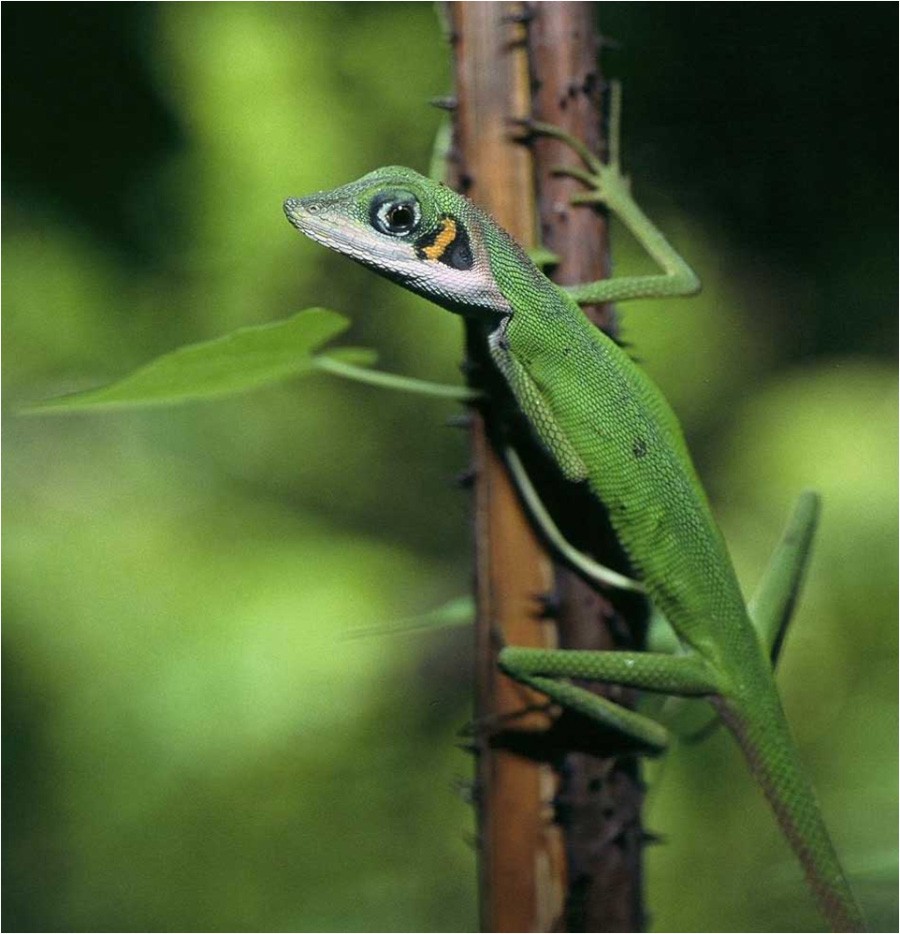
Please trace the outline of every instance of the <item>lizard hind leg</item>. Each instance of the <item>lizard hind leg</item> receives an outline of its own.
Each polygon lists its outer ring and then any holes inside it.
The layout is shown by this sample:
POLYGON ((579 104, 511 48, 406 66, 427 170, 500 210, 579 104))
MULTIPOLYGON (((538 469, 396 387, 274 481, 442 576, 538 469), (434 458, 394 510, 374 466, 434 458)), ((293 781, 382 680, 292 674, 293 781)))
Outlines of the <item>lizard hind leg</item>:
POLYGON ((669 744, 669 736, 666 728, 651 718, 571 683, 541 676, 516 675, 504 668, 516 680, 544 694, 565 709, 573 711, 604 727, 613 729, 639 744, 644 752, 651 755, 658 755, 665 751, 669 744))
POLYGON ((634 687, 657 692, 707 696, 719 693, 716 678, 707 664, 696 656, 672 656, 653 653, 608 651, 549 650, 507 646, 500 653, 498 660, 501 669, 514 679, 543 693, 565 708, 576 711, 603 726, 615 729, 636 740, 651 751, 660 752, 668 745, 668 733, 665 727, 650 718, 560 679, 569 677, 634 687))

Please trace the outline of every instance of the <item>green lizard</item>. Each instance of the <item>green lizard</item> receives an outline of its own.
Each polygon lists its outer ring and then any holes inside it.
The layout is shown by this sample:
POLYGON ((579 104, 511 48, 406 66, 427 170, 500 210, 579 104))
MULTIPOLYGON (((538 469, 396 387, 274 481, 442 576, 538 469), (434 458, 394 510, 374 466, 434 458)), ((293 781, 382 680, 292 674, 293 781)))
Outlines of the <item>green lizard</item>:
POLYGON ((578 305, 655 296, 688 295, 700 288, 696 276, 634 202, 616 157, 606 165, 555 128, 538 125, 533 129, 562 138, 579 152, 587 168, 565 170, 590 188, 575 200, 604 205, 621 219, 663 269, 663 274, 606 280, 564 289, 549 281, 514 240, 477 207, 447 187, 400 166, 379 169, 344 187, 284 202, 288 220, 305 235, 475 323, 482 334, 490 358, 538 440, 567 482, 585 485, 601 503, 643 589, 677 634, 680 652, 593 652, 504 647, 498 662, 509 676, 542 692, 557 703, 626 732, 651 751, 663 749, 668 735, 662 724, 569 683, 568 678, 595 680, 674 696, 707 698, 735 737, 799 859, 816 900, 835 931, 864 930, 864 919, 839 863, 811 787, 800 764, 777 693, 769 653, 777 653, 778 631, 798 582, 818 508, 814 493, 800 499, 798 531, 807 537, 798 562, 776 566, 759 600, 763 632, 754 627, 724 542, 694 468, 676 418, 657 388, 619 346, 591 324, 578 305))

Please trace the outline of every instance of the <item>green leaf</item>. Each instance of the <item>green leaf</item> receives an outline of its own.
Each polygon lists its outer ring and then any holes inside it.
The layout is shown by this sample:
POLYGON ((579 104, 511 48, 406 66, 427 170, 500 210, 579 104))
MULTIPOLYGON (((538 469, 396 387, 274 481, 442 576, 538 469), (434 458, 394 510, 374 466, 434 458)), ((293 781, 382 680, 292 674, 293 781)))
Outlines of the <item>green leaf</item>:
MULTIPOLYGON (((117 382, 104 387, 51 399, 28 407, 25 412, 37 414, 118 408, 129 408, 176 404, 188 401, 214 398, 251 390, 311 371, 315 365, 314 351, 349 327, 348 318, 324 308, 310 308, 280 322, 239 329, 228 335, 206 342, 185 346, 158 358, 117 382)), ((363 348, 339 348, 330 352, 331 356, 362 366, 374 363, 374 352, 363 348)))

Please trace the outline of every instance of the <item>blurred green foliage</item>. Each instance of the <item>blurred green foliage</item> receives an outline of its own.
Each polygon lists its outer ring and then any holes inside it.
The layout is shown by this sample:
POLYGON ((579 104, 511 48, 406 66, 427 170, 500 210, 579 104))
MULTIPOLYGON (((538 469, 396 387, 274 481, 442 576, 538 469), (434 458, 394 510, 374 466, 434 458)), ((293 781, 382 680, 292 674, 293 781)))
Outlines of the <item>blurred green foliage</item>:
MULTIPOLYGON (((467 502, 449 481, 466 463, 465 438, 441 426, 452 405, 314 377, 253 396, 168 411, 45 419, 5 418, 3 927, 15 930, 470 930, 476 926, 471 811, 452 787, 471 772, 453 737, 469 714, 468 634, 461 632, 348 639, 352 631, 413 616, 467 590, 470 572, 467 502)), ((682 415, 745 584, 752 586, 797 489, 810 485, 824 492, 825 516, 806 595, 786 646, 781 674, 786 706, 840 849, 877 930, 896 929, 896 701, 897 519, 895 285, 893 14, 883 5, 621 4, 600 4, 603 31, 620 42, 605 64, 625 81, 625 156, 640 198, 700 271, 706 291, 692 302, 627 309, 624 332, 682 415)), ((426 169, 440 115, 424 103, 449 89, 447 54, 430 4, 14 4, 3 8, 5 406, 104 383, 177 346, 323 304, 353 316, 352 342, 378 347, 385 368, 442 381, 458 381, 459 322, 297 236, 282 218, 281 199, 341 183, 386 162, 426 169)), ((652 769, 648 826, 666 839, 647 855, 654 930, 816 930, 819 924, 795 865, 726 736, 677 752, 652 769)), ((621 268, 644 262, 626 241, 616 243, 621 268)))

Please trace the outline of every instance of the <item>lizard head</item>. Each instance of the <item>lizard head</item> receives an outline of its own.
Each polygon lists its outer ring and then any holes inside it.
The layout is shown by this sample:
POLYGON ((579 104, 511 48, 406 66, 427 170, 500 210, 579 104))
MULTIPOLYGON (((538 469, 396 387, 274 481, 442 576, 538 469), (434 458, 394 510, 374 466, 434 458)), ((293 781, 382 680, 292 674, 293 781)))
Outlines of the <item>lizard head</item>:
POLYGON ((510 314, 510 307, 496 283, 489 260, 485 238, 486 218, 471 203, 450 189, 405 167, 386 167, 370 173, 345 186, 283 203, 287 219, 305 235, 452 311, 469 315, 510 314))

